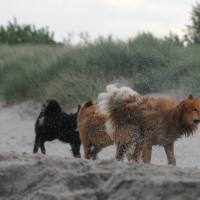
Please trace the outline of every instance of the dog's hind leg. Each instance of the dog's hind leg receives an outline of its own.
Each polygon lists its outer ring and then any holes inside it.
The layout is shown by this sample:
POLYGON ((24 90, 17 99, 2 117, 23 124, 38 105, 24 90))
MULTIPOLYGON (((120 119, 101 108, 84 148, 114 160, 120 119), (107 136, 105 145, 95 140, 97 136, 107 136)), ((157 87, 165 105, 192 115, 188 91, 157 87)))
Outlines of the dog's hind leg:
POLYGON ((90 159, 90 155, 91 153, 90 149, 91 145, 87 142, 84 142, 82 141, 83 146, 84 154, 85 159, 90 159))
POLYGON ((122 144, 119 142, 118 141, 117 146, 116 155, 115 156, 116 160, 121 161, 123 161, 124 157, 125 153, 126 154, 128 147, 129 149, 129 144, 122 144))
POLYGON ((46 153, 45 144, 44 146, 45 141, 44 140, 40 140, 40 145, 41 151, 43 154, 47 154, 46 153))
POLYGON ((34 148, 33 149, 33 153, 37 153, 40 146, 40 138, 38 134, 36 134, 35 139, 34 148))
POLYGON ((80 144, 76 143, 78 144, 72 143, 70 143, 71 149, 73 156, 77 158, 81 158, 80 149, 80 144))
POLYGON ((143 147, 143 143, 139 143, 135 145, 135 149, 133 155, 133 160, 137 162, 140 160, 141 155, 143 147))
POLYGON ((91 156, 90 157, 94 160, 98 159, 97 158, 98 153, 102 150, 102 148, 98 146, 94 146, 92 150, 91 151, 91 156))
POLYGON ((168 164, 175 165, 176 165, 176 161, 174 153, 174 144, 172 143, 173 144, 164 145, 164 148, 167 156, 168 162, 168 164))
POLYGON ((151 163, 152 147, 152 145, 150 144, 145 144, 142 151, 142 156, 141 157, 144 163, 149 164, 151 163))

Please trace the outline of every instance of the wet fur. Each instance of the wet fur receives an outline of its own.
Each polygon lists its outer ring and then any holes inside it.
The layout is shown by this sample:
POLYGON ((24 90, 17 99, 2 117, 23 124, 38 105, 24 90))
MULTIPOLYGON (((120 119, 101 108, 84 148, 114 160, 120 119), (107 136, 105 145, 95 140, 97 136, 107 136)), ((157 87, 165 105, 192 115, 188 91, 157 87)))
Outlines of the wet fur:
POLYGON ((47 100, 45 104, 43 105, 40 113, 36 121, 35 126, 35 142, 34 146, 33 153, 37 153, 40 147, 42 154, 46 154, 45 146, 44 145, 46 141, 51 141, 57 139, 63 142, 68 143, 70 144, 72 152, 75 158, 76 157, 80 157, 80 146, 81 144, 78 132, 76 131, 77 125, 77 114, 80 108, 79 106, 78 109, 76 113, 68 114, 62 111, 62 110, 59 104, 56 100, 47 100))
MULTIPOLYGON (((199 117, 200 109, 200 101, 196 99, 188 99, 182 102, 176 106, 174 106, 174 102, 169 103, 169 101, 165 99, 156 99, 148 97, 136 96, 130 96, 125 99, 116 98, 116 95, 110 95, 106 100, 107 105, 103 107, 107 108, 106 112, 108 115, 109 121, 113 129, 112 138, 114 142, 118 145, 116 156, 117 159, 120 160, 123 154, 122 152, 127 150, 132 144, 136 144, 136 148, 132 158, 137 161, 143 148, 144 144, 149 145, 163 145, 165 148, 169 163, 170 164, 176 164, 173 147, 173 144, 176 140, 184 135, 187 136, 192 135, 197 128, 197 125, 193 123, 187 124, 193 117, 199 117), (197 116, 193 115, 192 107, 198 107, 198 112, 197 116)), ((102 107, 99 107, 100 112, 102 107)), ((147 148, 146 151, 150 149, 147 148)))
POLYGON ((168 147, 172 148, 171 145, 178 139, 183 136, 188 136, 192 135, 197 128, 196 124, 188 123, 190 120, 190 115, 193 115, 191 110, 193 106, 199 106, 199 113, 200 109, 200 104, 199 100, 185 100, 175 107, 166 111, 150 111, 142 110, 140 106, 131 105, 130 103, 119 105, 118 109, 112 110, 110 116, 114 124, 116 124, 115 128, 114 137, 117 142, 123 140, 123 144, 135 143, 138 148, 138 152, 133 159, 138 161, 143 144, 150 145, 160 145, 164 146, 169 160, 169 164, 176 164, 175 157, 172 151, 168 152, 168 147), (121 116, 126 116, 121 120, 121 116), (135 137, 134 132, 137 132, 136 136, 135 137), (122 115, 122 109, 124 113, 122 115), (185 118, 187 115, 189 116, 185 118))
POLYGON ((113 142, 110 137, 105 131, 105 124, 107 119, 106 115, 100 114, 97 110, 96 105, 89 101, 81 108, 79 113, 78 116, 78 129, 83 147, 84 151, 84 157, 87 159, 95 159, 97 158, 97 154, 104 148, 113 144, 113 142))
MULTIPOLYGON (((165 98, 154 98, 146 96, 135 96, 126 101, 132 103, 137 102, 141 109, 143 110, 147 110, 151 111, 156 110, 161 112, 166 111, 170 109, 175 107, 178 103, 178 101, 173 99, 165 98)), ((144 163, 149 163, 151 162, 152 150, 152 146, 158 144, 154 144, 153 140, 157 140, 156 135, 152 138, 149 137, 145 135, 145 141, 142 153, 142 155, 141 159, 142 159, 144 163)), ((171 145, 173 149, 174 144, 172 143, 171 145)), ((165 145, 164 148, 165 150, 165 145)))
MULTIPOLYGON (((114 143, 110 136, 106 131, 108 127, 106 126, 109 124, 107 120, 108 120, 107 116, 102 114, 98 112, 97 105, 92 103, 91 101, 90 101, 83 105, 83 106, 80 110, 79 114, 78 115, 78 128, 82 144, 83 144, 84 154, 86 159, 93 159, 93 160, 97 159, 98 153, 104 148, 114 144, 114 143)), ((133 150, 131 147, 130 150, 126 153, 129 160, 132 160, 132 157, 131 157, 133 150)), ((124 153, 123 156, 124 158, 124 153)))

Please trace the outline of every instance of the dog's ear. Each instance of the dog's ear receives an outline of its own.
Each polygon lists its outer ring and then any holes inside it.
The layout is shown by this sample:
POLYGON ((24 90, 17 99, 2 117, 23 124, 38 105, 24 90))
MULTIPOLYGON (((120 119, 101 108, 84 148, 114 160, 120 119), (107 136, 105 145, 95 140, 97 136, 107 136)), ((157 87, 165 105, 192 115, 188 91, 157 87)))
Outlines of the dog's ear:
POLYGON ((188 97, 188 99, 194 99, 193 95, 191 93, 188 97))

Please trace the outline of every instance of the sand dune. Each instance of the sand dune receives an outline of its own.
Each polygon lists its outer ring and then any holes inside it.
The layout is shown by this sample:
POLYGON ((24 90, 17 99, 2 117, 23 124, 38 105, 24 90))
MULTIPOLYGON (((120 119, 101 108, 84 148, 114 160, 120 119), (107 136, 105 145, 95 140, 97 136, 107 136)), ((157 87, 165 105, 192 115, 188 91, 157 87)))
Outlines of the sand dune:
POLYGON ((130 164, 118 162, 112 159, 108 160, 90 161, 79 159, 37 155, 35 156, 26 154, 22 155, 14 153, 0 154, 0 199, 9 200, 13 199, 18 200, 23 200, 27 199, 36 200, 52 200, 56 199, 63 200, 86 200, 105 200, 113 199, 117 200, 128 199, 141 199, 145 200, 152 199, 179 199, 183 200, 194 199, 198 199, 200 194, 200 169, 183 169, 176 167, 147 165, 141 164, 130 164))

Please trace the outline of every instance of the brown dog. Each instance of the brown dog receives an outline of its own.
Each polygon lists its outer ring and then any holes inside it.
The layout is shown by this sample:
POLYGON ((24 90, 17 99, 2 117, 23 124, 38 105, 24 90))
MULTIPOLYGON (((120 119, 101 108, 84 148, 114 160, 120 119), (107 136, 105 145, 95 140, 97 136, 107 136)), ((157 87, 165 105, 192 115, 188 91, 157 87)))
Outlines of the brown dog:
MULTIPOLYGON (((140 109, 142 109, 151 111, 152 110, 156 110, 161 112, 166 111, 170 109, 175 107, 178 103, 178 101, 172 99, 166 98, 160 98, 156 99, 151 97, 141 96, 141 99, 143 99, 140 106, 141 106, 141 108, 143 103, 143 108, 140 109)), ((158 145, 153 142, 152 142, 151 138, 148 137, 148 135, 145 135, 145 142, 143 147, 142 156, 143 157, 141 157, 144 163, 148 163, 148 165, 151 161, 152 149, 153 145, 158 145)), ((170 144, 172 150, 174 147, 174 143, 170 144)), ((164 148, 166 152, 166 148, 164 146, 164 148)), ((157 137, 156 135, 153 137, 157 137)), ((131 99, 134 100, 134 99, 135 98, 131 99)), ((167 155, 167 152, 166 153, 167 155)))
MULTIPOLYGON (((128 148, 134 144, 137 144, 132 158, 137 161, 139 157, 144 144, 151 145, 163 145, 166 152, 169 164, 176 164, 173 148, 173 143, 179 138, 184 135, 187 136, 191 135, 197 129, 197 125, 200 121, 200 100, 191 98, 182 101, 176 106, 167 110, 159 110, 150 109, 158 105, 158 100, 155 101, 147 98, 142 98, 141 96, 131 95, 134 94, 125 88, 119 90, 109 88, 106 93, 100 96, 98 106, 100 111, 108 115, 108 118, 106 126, 106 132, 108 132, 113 140, 117 145, 117 150, 116 157, 119 161, 128 148)), ((160 100, 160 109, 165 103, 166 101, 160 100)))
POLYGON ((78 114, 78 129, 80 136, 81 141, 83 145, 84 153, 86 159, 95 159, 97 158, 97 154, 104 148, 113 144, 113 142, 108 134, 106 133, 105 128, 105 123, 107 119, 105 115, 98 113, 97 108, 96 110, 96 105, 89 101, 81 108, 78 114))
MULTIPOLYGON (((179 138, 183 136, 188 136, 192 135, 197 128, 197 126, 200 121, 200 100, 194 99, 190 96, 188 99, 184 100, 174 108, 162 113, 154 112, 144 112, 138 117, 143 120, 143 125, 141 125, 145 128, 144 135, 145 133, 144 148, 146 153, 143 161, 149 162, 151 158, 150 154, 152 145, 163 145, 167 156, 168 162, 170 164, 176 165, 176 161, 174 153, 174 142, 179 138)), ((139 152, 141 148, 141 144, 137 144, 135 152, 139 152)))
MULTIPOLYGON (((106 132, 105 124, 106 124, 107 117, 98 112, 96 104, 94 104, 90 101, 83 105, 84 106, 80 109, 77 120, 78 124, 78 133, 79 131, 81 141, 83 145, 84 153, 84 157, 87 159, 93 159, 93 160, 97 159, 97 156, 100 151, 104 148, 110 146, 114 144, 113 140, 111 138, 106 132)), ((128 160, 132 160, 132 154, 134 149, 130 149, 127 153, 128 160)))

